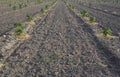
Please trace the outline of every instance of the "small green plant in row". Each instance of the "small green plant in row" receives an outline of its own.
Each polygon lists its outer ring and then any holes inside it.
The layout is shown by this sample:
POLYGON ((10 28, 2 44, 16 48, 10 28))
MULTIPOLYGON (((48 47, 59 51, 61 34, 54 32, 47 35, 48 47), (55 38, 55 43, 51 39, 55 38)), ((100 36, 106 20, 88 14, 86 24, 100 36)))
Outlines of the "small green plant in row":
POLYGON ((46 11, 42 8, 40 11, 42 14, 46 11))
POLYGON ((102 30, 104 31, 102 32, 105 37, 106 37, 111 34, 112 34, 112 30, 110 28, 106 28, 102 30))
POLYGON ((94 17, 90 17, 89 21, 91 22, 89 23, 93 23, 96 22, 96 18, 94 17))
POLYGON ((27 21, 29 21, 29 22, 33 20, 33 16, 30 14, 29 14, 25 17, 27 17, 27 21))
POLYGON ((44 11, 48 9, 48 5, 46 5, 44 9, 42 7, 40 10, 41 15, 42 14, 46 12, 44 11))
POLYGON ((84 10, 84 11, 81 12, 82 17, 87 17, 88 16, 88 12, 84 10))
POLYGON ((68 4, 69 8, 74 9, 75 7, 73 5, 69 4, 69 6, 68 4))
POLYGON ((45 9, 48 9, 48 5, 47 6, 46 4, 45 9))
MULTIPOLYGON (((81 12, 82 17, 88 17, 89 15, 88 16, 89 13, 88 12, 84 10, 84 11, 81 12)), ((96 18, 94 17, 89 17, 89 22, 92 23, 96 22, 96 18)))
POLYGON ((25 33, 24 28, 25 30, 25 24, 18 22, 14 24, 16 29, 15 30, 15 34, 19 36, 25 33))
MULTIPOLYGON (((107 38, 107 36, 112 34, 112 30, 109 28, 104 28, 102 32, 105 38, 106 36, 107 38)), ((82 11, 81 13, 82 17, 88 17, 88 12, 86 11, 82 11)), ((90 17, 89 20, 90 23, 92 23, 96 22, 96 18, 94 17, 90 17)))
POLYGON ((25 4, 19 4, 18 6, 14 5, 15 6, 9 5, 12 6, 13 11, 14 10, 21 9, 25 7, 27 7, 27 5, 25 4))
POLYGON ((43 2, 45 0, 37 0, 37 4, 39 4, 43 2))
POLYGON ((17 6, 14 6, 12 7, 14 11, 15 10, 17 9, 17 6))

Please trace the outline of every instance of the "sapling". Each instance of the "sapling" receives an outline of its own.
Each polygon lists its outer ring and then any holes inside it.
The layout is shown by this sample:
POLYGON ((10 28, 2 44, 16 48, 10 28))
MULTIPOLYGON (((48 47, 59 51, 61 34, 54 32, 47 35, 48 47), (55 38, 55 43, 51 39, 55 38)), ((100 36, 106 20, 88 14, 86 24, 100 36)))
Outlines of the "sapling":
POLYGON ((15 34, 18 35, 20 35, 24 33, 25 25, 25 24, 18 22, 14 24, 16 28, 15 30, 15 34))
POLYGON ((111 34, 112 32, 113 31, 109 28, 105 28, 104 30, 103 28, 103 34, 105 37, 111 34))
POLYGON ((18 7, 14 5, 12 8, 14 9, 12 10, 16 10, 17 8, 18 7))
POLYGON ((96 22, 96 18, 94 17, 90 17, 89 22, 90 20, 90 23, 96 22))
POLYGON ((19 28, 24 29, 25 28, 25 24, 18 22, 17 22, 14 24, 16 28, 19 28))
POLYGON ((88 12, 84 10, 84 11, 81 12, 82 17, 87 17, 88 16, 88 12))
POLYGON ((76 8, 72 5, 70 4, 69 4, 69 7, 72 9, 76 8))
POLYGON ((22 4, 19 4, 19 8, 21 9, 22 8, 22 4))
POLYGON ((27 21, 32 21, 33 20, 33 16, 30 14, 29 14, 25 17, 27 17, 27 21))
POLYGON ((46 4, 45 9, 48 9, 48 5, 47 6, 46 4))
POLYGON ((24 30, 22 29, 17 29, 15 32, 16 35, 20 35, 24 33, 24 30))
POLYGON ((44 13, 45 12, 43 8, 39 11, 42 13, 44 13))

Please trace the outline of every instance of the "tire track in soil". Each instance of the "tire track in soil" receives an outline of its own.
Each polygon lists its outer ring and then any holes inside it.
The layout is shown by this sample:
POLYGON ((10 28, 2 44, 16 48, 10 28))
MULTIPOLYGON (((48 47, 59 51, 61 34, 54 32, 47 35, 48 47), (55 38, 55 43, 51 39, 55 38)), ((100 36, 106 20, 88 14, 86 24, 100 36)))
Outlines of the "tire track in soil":
MULTIPOLYGON (((110 72, 107 67, 103 67, 103 66, 99 64, 105 63, 97 56, 100 55, 96 52, 101 52, 94 44, 94 38, 93 40, 94 35, 92 35, 89 28, 86 29, 87 26, 81 19, 74 16, 76 14, 72 14, 67 8, 60 0, 54 10, 49 15, 41 25, 40 23, 40 26, 35 28, 31 38, 23 43, 18 50, 17 50, 7 59, 6 64, 8 63, 8 65, 3 68, 0 72, 1 73, 1 77, 8 76, 13 77, 17 76, 28 77, 80 77, 78 76, 85 77, 119 77, 117 74, 115 75, 110 72), (47 57, 46 57, 43 55, 47 55, 47 57), (79 21, 75 21, 79 19, 79 21), (49 57, 50 61, 48 59, 49 57), (44 59, 45 57, 45 61, 44 59)), ((103 55, 103 59, 105 59, 103 55)))

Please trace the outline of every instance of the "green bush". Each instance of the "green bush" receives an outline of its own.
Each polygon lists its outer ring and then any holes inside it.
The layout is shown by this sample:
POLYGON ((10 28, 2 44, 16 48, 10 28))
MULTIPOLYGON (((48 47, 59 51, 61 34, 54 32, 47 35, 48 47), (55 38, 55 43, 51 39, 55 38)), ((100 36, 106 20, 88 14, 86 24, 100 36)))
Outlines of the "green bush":
POLYGON ((24 29, 25 28, 25 24, 18 22, 17 22, 14 24, 16 28, 19 28, 24 29))
POLYGON ((48 9, 48 5, 47 6, 46 4, 45 9, 48 9))
POLYGON ((45 12, 43 8, 39 11, 42 13, 44 13, 45 12))
POLYGON ((88 16, 88 12, 84 10, 84 11, 81 12, 82 17, 87 17, 88 16))
POLYGON ((23 5, 24 4, 19 4, 19 9, 22 9, 23 5))
POLYGON ((14 24, 16 29, 15 28, 15 33, 16 35, 20 35, 24 33, 25 25, 25 24, 18 22, 14 24))
POLYGON ((12 8, 14 9, 12 10, 17 10, 17 6, 14 5, 12 8))
POLYGON ((24 33, 24 30, 22 29, 18 29, 15 31, 16 35, 20 35, 24 33))
POLYGON ((25 17, 27 17, 27 21, 32 21, 33 20, 33 16, 30 14, 29 14, 25 17))
POLYGON ((73 5, 69 4, 69 8, 74 9, 75 7, 73 5))
POLYGON ((109 28, 105 28, 104 30, 103 28, 103 34, 106 38, 106 36, 111 34, 112 32, 113 31, 109 28))
POLYGON ((96 22, 96 18, 94 17, 90 17, 89 22, 90 20, 90 23, 96 22))

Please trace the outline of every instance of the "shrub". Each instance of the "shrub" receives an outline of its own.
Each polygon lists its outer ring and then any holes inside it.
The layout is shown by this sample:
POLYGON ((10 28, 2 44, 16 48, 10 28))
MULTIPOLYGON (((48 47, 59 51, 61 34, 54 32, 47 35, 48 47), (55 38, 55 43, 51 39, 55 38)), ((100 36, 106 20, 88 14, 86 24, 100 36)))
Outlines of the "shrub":
POLYGON ((18 22, 14 24, 16 28, 15 30, 15 34, 18 35, 20 35, 24 33, 25 24, 18 22))
POLYGON ((84 11, 81 12, 82 17, 87 17, 88 16, 88 12, 84 10, 84 11))
POLYGON ((24 3, 24 7, 27 7, 29 5, 25 4, 24 3))
POLYGON ((69 4, 69 7, 72 9, 76 8, 72 5, 70 4, 69 4))
POLYGON ((47 6, 46 4, 45 9, 48 9, 48 5, 47 6))
POLYGON ((25 24, 18 22, 17 22, 14 24, 16 28, 19 28, 24 29, 25 28, 25 24))
POLYGON ((17 29, 15 32, 16 35, 20 35, 24 33, 24 30, 22 29, 17 29))
POLYGON ((32 21, 33 20, 33 16, 30 14, 29 14, 25 17, 27 17, 27 21, 32 21))
POLYGON ((109 28, 105 28, 104 30, 103 28, 103 34, 106 38, 106 36, 111 34, 112 32, 113 31, 109 28))
POLYGON ((19 9, 22 9, 22 4, 19 4, 19 9))
POLYGON ((14 9, 12 10, 16 10, 17 8, 18 7, 14 5, 12 8, 14 9))
POLYGON ((93 4, 89 3, 89 7, 93 6, 91 5, 93 4))
POLYGON ((43 8, 39 11, 42 13, 44 13, 45 12, 43 8))
POLYGON ((94 17, 90 17, 89 22, 90 20, 90 23, 96 22, 96 18, 94 17))

